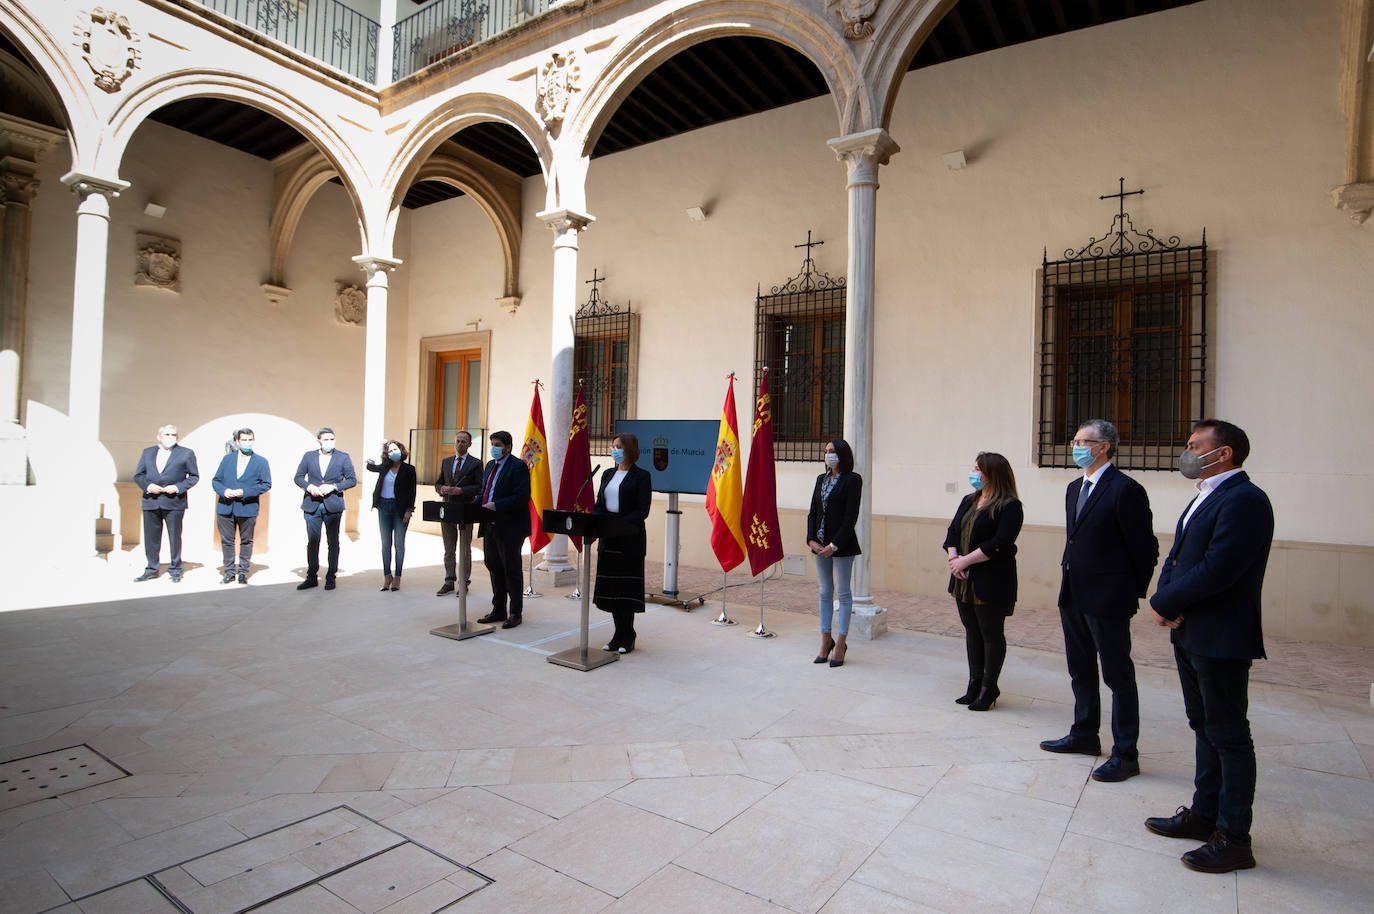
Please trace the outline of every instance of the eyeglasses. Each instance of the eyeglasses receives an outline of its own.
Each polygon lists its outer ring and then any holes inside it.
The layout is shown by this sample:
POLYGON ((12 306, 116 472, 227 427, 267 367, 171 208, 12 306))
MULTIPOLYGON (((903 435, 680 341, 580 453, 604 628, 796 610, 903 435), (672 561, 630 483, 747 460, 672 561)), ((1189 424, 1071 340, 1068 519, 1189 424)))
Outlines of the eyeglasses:
POLYGON ((1089 447, 1097 444, 1104 443, 1102 440, 1087 440, 1075 439, 1069 443, 1074 447, 1089 447))

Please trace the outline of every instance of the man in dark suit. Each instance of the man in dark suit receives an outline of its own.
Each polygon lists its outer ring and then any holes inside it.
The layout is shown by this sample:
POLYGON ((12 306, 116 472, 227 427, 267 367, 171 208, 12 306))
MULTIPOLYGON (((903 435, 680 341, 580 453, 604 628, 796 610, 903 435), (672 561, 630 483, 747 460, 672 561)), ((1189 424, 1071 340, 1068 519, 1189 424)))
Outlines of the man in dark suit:
MULTIPOLYGON (((460 429, 455 435, 453 456, 442 461, 435 490, 446 503, 474 503, 481 490, 483 462, 469 453, 472 441, 470 433, 460 429)), ((460 570, 465 582, 471 584, 471 548, 461 557, 461 570, 455 558, 459 537, 459 524, 441 522, 444 551, 445 581, 435 596, 443 596, 453 592, 460 570)))
POLYGON ((481 506, 490 513, 481 523, 478 535, 484 538, 484 563, 489 571, 493 593, 492 612, 478 620, 482 623, 503 622, 502 628, 514 628, 522 623, 523 572, 521 565, 521 551, 524 540, 532 533, 528 504, 530 497, 529 469, 521 458, 512 454, 513 439, 509 432, 498 431, 489 436, 491 461, 486 465, 480 497, 481 506))
POLYGON ((1172 817, 1148 818, 1144 824, 1150 831, 1169 837, 1203 840, 1207 843, 1181 856, 1186 866, 1203 872, 1224 873, 1256 866, 1250 837, 1257 762, 1247 717, 1249 673, 1253 659, 1265 658, 1261 620, 1261 591, 1274 529, 1273 511, 1267 495, 1240 469, 1251 448, 1245 432, 1231 423, 1208 418, 1197 424, 1178 463, 1183 476, 1197 481, 1198 492, 1181 517, 1150 606, 1157 623, 1170 628, 1188 723, 1195 733, 1195 789, 1191 807, 1180 807, 1172 817))
POLYGON ((133 479, 142 491, 143 534, 146 562, 145 571, 133 580, 141 582, 156 578, 159 570, 162 532, 165 525, 169 548, 169 575, 174 584, 182 581, 183 567, 181 554, 183 521, 187 503, 187 491, 197 483, 199 478, 196 458, 193 451, 178 444, 178 431, 175 425, 165 425, 158 429, 158 445, 146 448, 142 453, 133 479))
POLYGON ((255 437, 253 429, 241 428, 233 434, 236 451, 223 457, 212 480, 212 486, 218 497, 216 512, 217 527, 221 540, 224 570, 221 583, 226 584, 236 580, 241 584, 247 584, 250 569, 254 531, 259 512, 259 498, 271 488, 270 468, 265 458, 254 453, 255 437), (239 543, 237 569, 235 565, 235 537, 239 543))
POLYGON ((348 453, 335 450, 335 434, 331 428, 325 427, 317 431, 318 449, 304 454, 294 476, 294 481, 305 492, 302 503, 308 535, 306 579, 296 586, 299 591, 318 586, 319 550, 322 528, 328 539, 328 563, 325 580, 325 590, 334 590, 338 566, 340 525, 345 506, 342 492, 358 484, 354 469, 348 453))
POLYGON ((1114 424, 1096 418, 1081 425, 1072 443, 1075 462, 1084 473, 1068 485, 1066 495, 1066 542, 1061 561, 1061 588, 1058 600, 1074 703, 1074 719, 1068 736, 1039 743, 1045 751, 1098 755, 1101 708, 1098 668, 1101 662, 1101 679, 1111 691, 1113 748, 1109 759, 1092 772, 1093 779, 1110 782, 1123 781, 1138 774, 1139 701, 1131 650, 1130 623, 1150 582, 1159 552, 1146 491, 1139 483, 1119 471, 1112 463, 1120 437, 1114 424))

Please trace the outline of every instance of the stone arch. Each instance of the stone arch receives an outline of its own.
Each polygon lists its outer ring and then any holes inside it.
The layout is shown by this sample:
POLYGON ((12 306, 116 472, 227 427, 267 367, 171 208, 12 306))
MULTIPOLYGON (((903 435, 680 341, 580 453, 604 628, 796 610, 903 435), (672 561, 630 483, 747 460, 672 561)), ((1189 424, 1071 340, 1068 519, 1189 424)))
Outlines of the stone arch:
POLYGON ((874 96, 881 100, 881 109, 876 113, 879 119, 873 126, 888 127, 897 95, 911 59, 939 22, 956 4, 959 0, 921 0, 910 4, 885 5, 878 14, 887 21, 880 23, 875 33, 875 44, 863 61, 863 74, 867 83, 874 87, 874 96))
POLYGON ((22 5, 0 4, 0 28, 37 72, 37 78, 46 91, 47 101, 56 105, 54 113, 63 119, 69 142, 73 169, 79 170, 83 165, 82 154, 90 144, 88 134, 98 119, 85 84, 65 48, 58 44, 41 24, 32 17, 22 5))
POLYGON ((275 163, 280 171, 276 174, 269 230, 269 276, 266 283, 280 287, 286 287, 286 271, 290 250, 297 228, 308 203, 318 189, 338 175, 337 168, 317 149, 311 148, 304 152, 290 151, 275 163))
POLYGON ((614 56, 585 93, 564 128, 584 159, 589 157, 603 130, 621 103, 646 74, 683 49, 714 38, 735 35, 769 38, 791 47, 811 60, 819 68, 836 102, 841 133, 853 132, 847 125, 849 108, 860 109, 852 116, 864 120, 872 114, 857 83, 854 56, 841 33, 837 21, 824 20, 814 11, 783 0, 707 0, 662 17, 629 41, 614 56))
POLYGON ((96 165, 116 175, 124 153, 134 133, 156 109, 185 98, 212 97, 237 102, 257 108, 282 120, 303 134, 333 167, 348 193, 358 219, 363 251, 369 250, 369 229, 361 190, 369 185, 366 169, 343 138, 319 115, 283 91, 264 82, 224 71, 182 71, 167 74, 139 87, 115 109, 95 156, 96 165))
POLYGON ((473 199, 490 218, 496 231, 502 248, 505 274, 502 297, 515 297, 519 295, 519 262, 522 236, 518 192, 513 200, 485 175, 471 164, 455 156, 439 153, 430 156, 415 175, 414 182, 429 180, 442 182, 458 188, 473 199))

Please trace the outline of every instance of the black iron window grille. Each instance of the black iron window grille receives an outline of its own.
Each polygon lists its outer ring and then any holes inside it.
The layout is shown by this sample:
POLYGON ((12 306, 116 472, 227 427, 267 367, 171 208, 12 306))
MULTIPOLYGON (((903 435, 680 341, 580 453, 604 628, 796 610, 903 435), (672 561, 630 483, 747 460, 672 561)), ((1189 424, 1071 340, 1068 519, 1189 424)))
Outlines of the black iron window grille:
POLYGON ((756 298, 756 351, 754 369, 754 391, 757 396, 765 366, 769 372, 769 390, 772 407, 775 459, 782 461, 810 461, 822 459, 825 442, 842 436, 844 415, 846 280, 817 272, 810 249, 825 242, 813 242, 809 231, 807 242, 794 246, 806 249, 801 273, 763 293, 760 286, 756 298))
POLYGON ((1116 424, 1121 437, 1114 463, 1124 469, 1171 469, 1193 426, 1205 411, 1207 354, 1208 264, 1205 230, 1200 244, 1185 247, 1177 235, 1160 239, 1151 230, 1137 231, 1124 207, 1124 198, 1144 191, 1124 192, 1124 178, 1119 193, 1100 197, 1119 199, 1119 211, 1107 233, 1053 262, 1043 257, 1040 293, 1037 465, 1044 467, 1073 467, 1070 440, 1083 422, 1100 417, 1116 424))
POLYGON ((637 315, 632 314, 628 304, 623 309, 599 296, 599 284, 606 280, 594 270, 593 279, 585 281, 593 286, 589 299, 577 309, 575 324, 574 370, 576 383, 582 385, 585 398, 591 447, 595 451, 609 450, 617 420, 635 418, 634 389, 637 372, 637 315))

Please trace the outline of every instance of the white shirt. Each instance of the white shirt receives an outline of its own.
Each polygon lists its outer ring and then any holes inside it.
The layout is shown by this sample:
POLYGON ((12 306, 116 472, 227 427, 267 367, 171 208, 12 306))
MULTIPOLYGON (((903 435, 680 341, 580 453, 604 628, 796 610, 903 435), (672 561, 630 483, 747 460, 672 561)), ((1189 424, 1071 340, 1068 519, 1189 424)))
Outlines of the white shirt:
POLYGON ((627 470, 617 469, 611 480, 607 485, 604 494, 607 511, 611 513, 620 513, 619 490, 620 486, 627 474, 627 470))
POLYGON ((1190 519, 1205 499, 1219 486, 1226 480, 1240 472, 1241 468, 1237 468, 1197 481, 1196 486, 1198 494, 1189 507, 1182 521, 1181 529, 1185 529, 1190 519))
POLYGON ((251 455, 239 453, 237 459, 237 467, 236 472, 238 477, 242 477, 251 458, 251 455))
POLYGON ((1111 461, 1107 461, 1102 467, 1090 474, 1085 472, 1084 477, 1084 485, 1091 485, 1087 496, 1091 498, 1103 474, 1111 465, 1111 461))
POLYGON ((155 457, 155 465, 159 473, 163 472, 165 469, 170 457, 170 449, 159 446, 158 451, 155 457))
POLYGON ((322 483, 332 459, 332 452, 328 453, 318 452, 319 470, 322 483))

